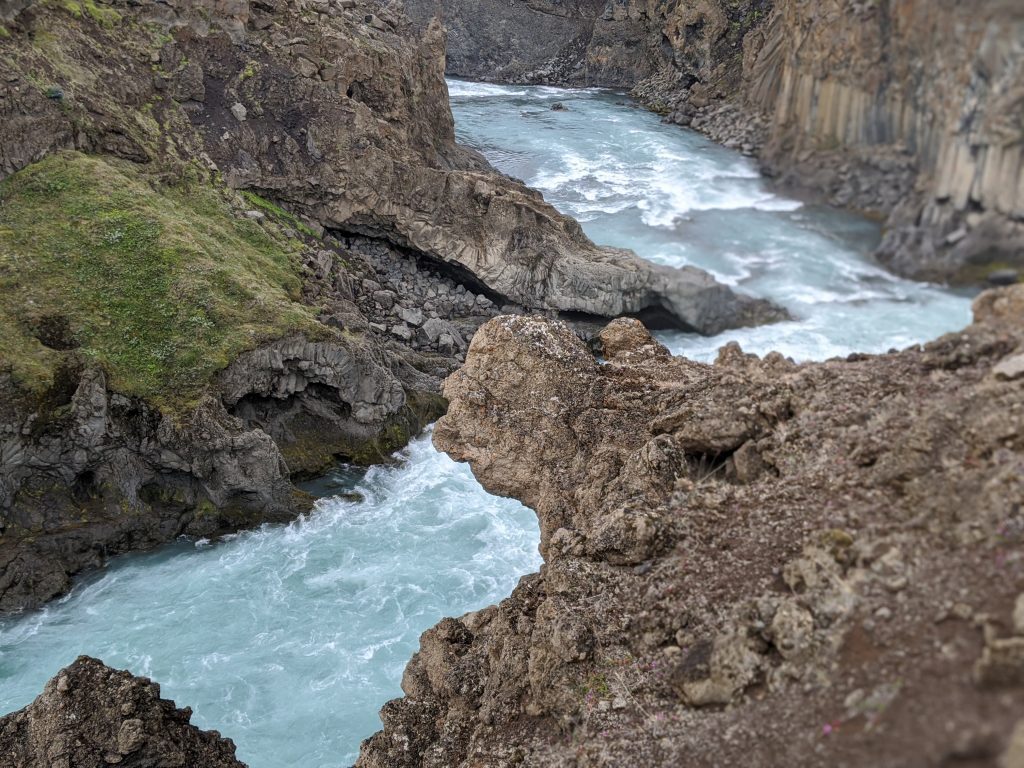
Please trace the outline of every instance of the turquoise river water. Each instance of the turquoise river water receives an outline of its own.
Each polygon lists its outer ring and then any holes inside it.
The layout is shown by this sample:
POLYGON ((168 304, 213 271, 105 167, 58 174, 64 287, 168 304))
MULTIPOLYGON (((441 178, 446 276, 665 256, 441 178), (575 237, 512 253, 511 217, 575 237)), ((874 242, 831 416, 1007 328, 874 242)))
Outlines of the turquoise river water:
MULTIPOLYGON (((27 705, 56 671, 83 652, 160 681, 165 695, 194 708, 197 725, 218 729, 236 741, 239 756, 255 768, 336 768, 353 764, 360 741, 379 727, 376 710, 399 692, 401 673, 423 630, 442 618, 494 603, 509 593, 520 576, 537 568, 538 528, 532 512, 517 503, 485 494, 468 470, 434 451, 426 434, 401 453, 399 463, 360 474, 340 472, 317 485, 324 497, 307 519, 234 536, 218 543, 183 541, 152 553, 117 558, 108 568, 81 581, 70 595, 37 612, 0 621, 0 713, 27 705), (357 502, 336 493, 351 487, 363 497, 357 502)), ((674 352, 710 360, 720 345, 735 338, 749 351, 779 350, 798 359, 821 359, 854 351, 876 352, 924 341, 969 322, 969 299, 945 290, 892 277, 865 258, 879 237, 876 226, 852 216, 773 193, 750 161, 603 92, 449 83, 459 138, 483 152, 498 168, 542 190, 549 202, 578 218, 595 242, 632 248, 653 262, 700 265, 737 288, 787 305, 796 319, 790 323, 732 332, 710 339, 675 333, 661 335, 674 352), (551 111, 556 100, 568 109, 551 111)))

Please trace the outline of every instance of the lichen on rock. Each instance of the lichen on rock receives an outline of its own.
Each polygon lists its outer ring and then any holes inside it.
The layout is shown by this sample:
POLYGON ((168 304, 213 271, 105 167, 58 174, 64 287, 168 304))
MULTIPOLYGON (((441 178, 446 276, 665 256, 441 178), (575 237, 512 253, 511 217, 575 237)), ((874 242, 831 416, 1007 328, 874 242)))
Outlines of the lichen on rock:
POLYGON ((0 718, 0 754, 9 768, 99 768, 110 765, 141 766, 202 766, 206 768, 246 768, 235 756, 235 744, 215 731, 203 731, 190 723, 191 709, 178 709, 173 702, 161 698, 159 684, 106 666, 96 659, 82 656, 49 681, 39 697, 23 709, 0 718))

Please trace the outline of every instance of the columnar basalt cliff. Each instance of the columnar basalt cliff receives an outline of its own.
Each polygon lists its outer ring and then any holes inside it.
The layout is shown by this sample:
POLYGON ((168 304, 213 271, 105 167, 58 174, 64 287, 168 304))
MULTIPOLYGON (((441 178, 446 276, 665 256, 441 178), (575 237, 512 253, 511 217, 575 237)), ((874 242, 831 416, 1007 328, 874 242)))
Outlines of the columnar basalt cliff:
POLYGON ((1024 155, 1024 8, 1020 3, 992 0, 983 3, 929 2, 906 0, 880 4, 834 0, 780 2, 763 26, 745 42, 744 103, 768 116, 770 140, 763 156, 786 177, 818 186, 839 202, 888 214, 886 235, 878 257, 898 272, 924 278, 976 280, 992 270, 1024 267, 1024 155))
POLYGON ((1024 6, 1011 0, 964 3, 947 0, 897 0, 882 3, 842 0, 691 0, 670 4, 628 0, 624 2, 562 4, 539 1, 512 4, 482 0, 412 0, 409 12, 422 23, 438 14, 449 28, 449 71, 457 76, 505 81, 630 88, 639 101, 677 123, 692 126, 729 145, 759 155, 768 170, 788 181, 826 194, 832 202, 885 216, 888 229, 878 257, 897 272, 920 278, 977 282, 993 272, 1021 269, 1024 238, 1024 167, 1020 147, 1024 138, 1024 6))
POLYGON ((312 504, 289 480, 322 470, 338 456, 359 461, 380 460, 443 410, 439 381, 457 365, 475 328, 501 308, 607 316, 636 313, 707 333, 781 317, 777 307, 736 294, 701 271, 657 268, 629 252, 599 248, 533 191, 493 171, 482 158, 456 144, 443 73, 443 33, 436 24, 418 37, 399 11, 356 0, 196 2, 6 2, 0 8, 0 325, 0 611, 32 606, 66 590, 73 574, 115 553, 167 541, 181 534, 208 535, 293 516, 312 504))
POLYGON ((616 320, 600 334, 603 362, 565 326, 540 318, 499 317, 479 329, 463 368, 445 382, 451 408, 435 429, 435 444, 469 465, 488 490, 517 497, 538 511, 545 564, 499 605, 443 622, 425 633, 402 681, 406 697, 383 707, 384 730, 363 744, 359 766, 746 765, 945 765, 968 759, 983 764, 1019 765, 1024 697, 1024 509, 1024 287, 982 294, 969 329, 903 352, 798 365, 774 353, 760 359, 727 345, 713 366, 670 357, 636 320, 616 320))

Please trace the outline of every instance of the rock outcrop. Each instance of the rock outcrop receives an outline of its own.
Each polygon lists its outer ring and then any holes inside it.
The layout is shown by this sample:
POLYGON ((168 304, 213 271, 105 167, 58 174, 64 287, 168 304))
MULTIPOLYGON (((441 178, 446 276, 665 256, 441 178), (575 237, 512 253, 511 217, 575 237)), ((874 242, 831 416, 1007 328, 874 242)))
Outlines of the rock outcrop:
POLYGON ((969 329, 902 352, 798 365, 773 352, 762 360, 729 344, 711 366, 671 357, 635 320, 616 320, 599 335, 604 363, 564 325, 539 318, 499 317, 479 329, 464 366, 445 383, 450 409, 434 430, 436 445, 469 465, 486 489, 523 500, 538 512, 545 565, 498 605, 442 622, 426 632, 402 679, 405 698, 388 703, 381 712, 384 730, 362 744, 360 767, 615 765, 943 765, 968 760, 987 765, 1020 751, 1013 731, 1024 703, 1020 656, 1024 477, 1024 288, 1018 286, 982 294, 969 329))
POLYGON ((789 183, 826 194, 833 203, 872 212, 887 219, 886 236, 877 256, 894 270, 917 278, 978 282, 993 272, 1022 271, 1024 168, 1020 147, 1024 129, 1021 84, 1024 78, 1024 9, 1012 0, 967 3, 906 0, 882 3, 842 0, 699 0, 668 4, 636 0, 566 4, 541 0, 510 4, 487 0, 411 0, 410 13, 422 23, 437 13, 449 28, 448 72, 457 76, 504 81, 630 88, 642 104, 733 147, 759 155, 767 170, 789 183))
MULTIPOLYGON (((339 458, 366 463, 382 460, 443 411, 438 382, 459 363, 458 344, 443 352, 427 335, 400 341, 386 330, 412 302, 423 302, 424 285, 443 287, 443 278, 415 269, 402 275, 419 280, 406 289, 333 237, 320 240, 290 230, 295 221, 269 210, 253 220, 232 208, 249 202, 199 185, 187 190, 199 206, 182 206, 178 189, 130 166, 69 153, 55 156, 0 184, 0 246, 18 259, 1 265, 0 423, 0 611, 33 607, 69 589, 73 575, 121 552, 154 546, 182 535, 213 536, 266 522, 284 522, 309 508, 313 500, 293 487, 290 479, 320 472, 339 458), (92 229, 50 218, 63 210, 90 211, 92 229), (405 295, 385 308, 372 297, 388 287, 405 295), (190 257, 183 265, 167 257, 179 243, 190 257), (78 253, 79 261, 69 265, 62 253, 78 253), (295 296, 280 294, 275 279, 295 296), (77 235, 97 229, 102 237, 77 235)), ((473 298, 471 305, 436 304, 429 313, 464 345, 463 335, 497 311, 473 298)), ((389 267, 409 265, 396 256, 389 267)))
POLYGON ((182 766, 212 768, 246 768, 235 756, 235 745, 215 731, 203 731, 190 723, 191 709, 177 709, 174 702, 161 698, 158 684, 106 666, 98 660, 82 656, 52 679, 38 698, 24 709, 0 718, 0 757, 7 768, 105 768, 110 765, 159 767, 182 766))

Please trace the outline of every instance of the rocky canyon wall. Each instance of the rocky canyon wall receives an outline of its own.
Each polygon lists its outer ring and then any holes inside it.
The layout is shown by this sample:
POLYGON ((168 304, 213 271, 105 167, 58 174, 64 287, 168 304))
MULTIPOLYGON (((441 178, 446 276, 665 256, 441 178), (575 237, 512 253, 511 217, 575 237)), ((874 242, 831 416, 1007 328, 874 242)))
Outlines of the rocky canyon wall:
POLYGON ((779 1, 766 23, 747 42, 743 100, 770 121, 765 159, 790 178, 811 180, 842 202, 888 214, 887 231, 879 256, 896 270, 919 277, 976 279, 988 269, 1021 265, 1024 208, 1024 8, 1018 3, 998 2, 968 3, 905 0, 877 3, 779 1))
POLYGON ((465 0, 414 0, 408 5, 420 22, 437 13, 451 30, 448 72, 453 75, 506 81, 629 88, 644 105, 731 146, 759 154, 768 171, 791 183, 825 194, 832 202, 872 213, 886 219, 886 236, 877 256, 894 270, 915 277, 976 283, 995 271, 1021 268, 1024 117, 1024 7, 1010 0, 962 3, 947 0, 824 0, 684 0, 674 4, 637 0, 567 6, 557 3, 470 3, 465 0), (529 32, 537 27, 550 32, 550 38, 529 32))

